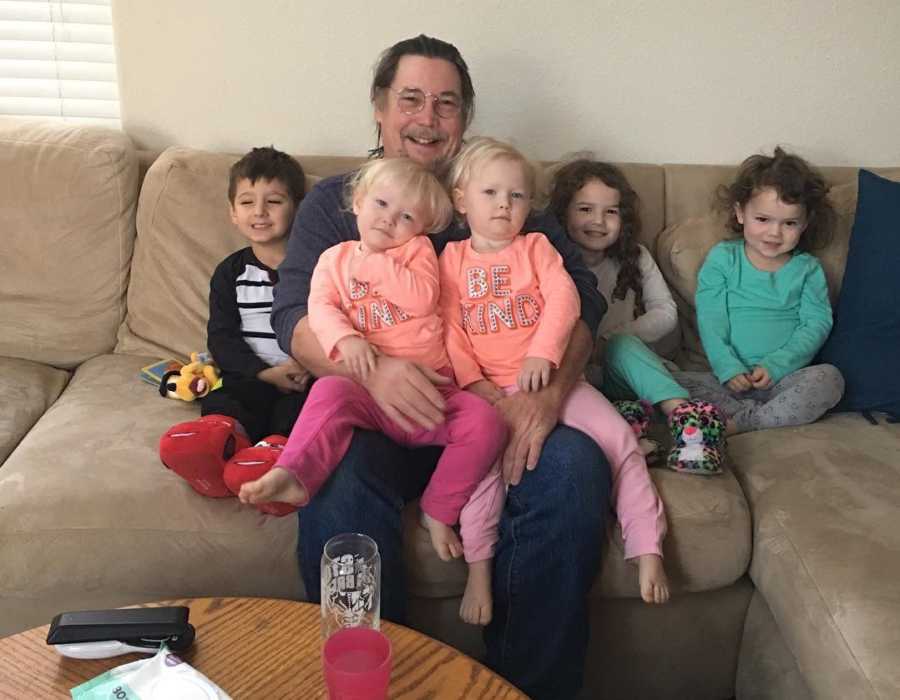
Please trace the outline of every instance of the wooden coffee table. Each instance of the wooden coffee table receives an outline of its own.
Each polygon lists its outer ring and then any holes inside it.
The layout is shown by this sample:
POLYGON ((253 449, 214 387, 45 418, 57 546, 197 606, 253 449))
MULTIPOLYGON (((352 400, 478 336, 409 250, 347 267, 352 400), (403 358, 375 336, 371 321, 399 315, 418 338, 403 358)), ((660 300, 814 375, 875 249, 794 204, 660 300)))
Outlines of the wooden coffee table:
MULTIPOLYGON (((190 607, 190 621, 198 631, 192 648, 179 655, 236 700, 259 698, 326 698, 320 653, 319 606, 300 602, 259 598, 201 598, 160 602, 152 605, 185 605, 190 607)), ((400 699, 477 697, 481 700, 527 700, 526 696, 485 667, 451 647, 405 627, 383 621, 382 630, 393 643, 393 667, 388 697, 400 699)), ((79 660, 62 657, 46 643, 48 625, 0 639, 0 698, 70 698, 70 689, 112 668, 145 657, 138 653, 100 660, 79 660)))

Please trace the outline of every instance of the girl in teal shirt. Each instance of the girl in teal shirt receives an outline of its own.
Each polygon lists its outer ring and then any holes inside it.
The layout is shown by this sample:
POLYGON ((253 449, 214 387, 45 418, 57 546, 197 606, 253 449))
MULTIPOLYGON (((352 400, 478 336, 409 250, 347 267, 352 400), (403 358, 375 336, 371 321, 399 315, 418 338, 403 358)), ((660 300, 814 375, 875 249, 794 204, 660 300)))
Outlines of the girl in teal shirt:
MULTIPOLYGON (((818 260, 808 252, 825 246, 832 234, 836 215, 827 199, 828 188, 822 176, 801 158, 777 148, 772 157, 757 155, 744 160, 734 181, 719 191, 721 203, 730 212, 729 231, 731 238, 712 247, 699 272, 695 301, 700 337, 713 372, 670 372, 653 352, 637 338, 623 335, 607 346, 604 390, 619 398, 616 387, 625 387, 640 397, 659 404, 682 402, 687 396, 714 404, 726 416, 726 434, 811 423, 839 402, 845 384, 838 369, 830 365, 809 365, 831 331, 832 315, 824 273, 818 260)), ((688 460, 678 456, 693 449, 679 437, 669 461, 670 466, 688 460)))
POLYGON ((832 329, 832 314, 824 272, 817 258, 806 252, 822 247, 831 238, 835 216, 827 197, 828 188, 823 178, 802 159, 777 147, 773 157, 753 156, 743 163, 735 181, 721 192, 721 198, 731 211, 730 228, 744 239, 722 241, 710 251, 699 273, 695 300, 700 337, 715 378, 692 377, 706 387, 704 393, 726 413, 728 433, 811 423, 839 402, 845 385, 838 369, 830 365, 809 365, 832 329))

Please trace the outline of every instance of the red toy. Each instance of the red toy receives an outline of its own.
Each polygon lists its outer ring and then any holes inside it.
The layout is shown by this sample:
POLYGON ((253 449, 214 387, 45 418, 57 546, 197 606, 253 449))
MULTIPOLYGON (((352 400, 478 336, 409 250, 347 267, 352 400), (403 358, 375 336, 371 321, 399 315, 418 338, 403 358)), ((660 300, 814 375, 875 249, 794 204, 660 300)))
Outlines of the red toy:
POLYGON ((188 481, 193 489, 203 495, 213 497, 224 497, 233 495, 226 485, 223 474, 226 463, 232 456, 250 446, 249 438, 235 430, 234 418, 216 414, 211 414, 192 421, 177 424, 168 429, 161 438, 159 446, 160 458, 164 465, 188 481))

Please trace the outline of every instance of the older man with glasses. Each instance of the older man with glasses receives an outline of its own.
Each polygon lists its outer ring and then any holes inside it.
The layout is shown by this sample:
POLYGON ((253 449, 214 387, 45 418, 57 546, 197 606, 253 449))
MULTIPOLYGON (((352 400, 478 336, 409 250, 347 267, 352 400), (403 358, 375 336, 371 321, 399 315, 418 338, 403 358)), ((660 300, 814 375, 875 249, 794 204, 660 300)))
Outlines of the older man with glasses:
MULTIPOLYGON (((494 563, 494 616, 485 630, 487 664, 534 698, 574 697, 581 685, 588 637, 587 595, 599 567, 602 539, 609 510, 610 469, 600 449, 582 433, 556 424, 562 400, 583 371, 591 349, 591 339, 606 308, 593 276, 551 214, 530 217, 525 230, 544 232, 559 251, 579 290, 582 314, 562 363, 548 387, 536 393, 519 393, 496 404, 510 426, 511 439, 500 464, 509 487, 494 563)), ((362 532, 376 539, 382 556, 382 615, 401 624, 405 620, 406 592, 401 539, 403 505, 420 495, 434 468, 439 449, 408 450, 375 433, 357 431, 342 463, 315 500, 300 512, 298 558, 308 598, 320 600, 319 560, 326 540, 341 532, 362 532)), ((377 136, 373 157, 408 157, 438 171, 458 152, 474 113, 474 91, 466 64, 454 45, 422 35, 395 44, 384 52, 376 66, 371 92, 377 136)), ((348 374, 343 365, 328 360, 307 325, 307 300, 312 272, 321 251, 343 241, 359 239, 355 218, 341 202, 346 175, 322 180, 299 205, 275 294, 273 322, 281 346, 315 375, 348 374)), ((433 384, 447 381, 434 372, 404 360, 383 356, 364 385, 384 411, 401 425, 433 427, 443 420, 443 400, 433 384)), ((438 254, 448 241, 466 239, 468 231, 454 223, 432 239, 438 254)))

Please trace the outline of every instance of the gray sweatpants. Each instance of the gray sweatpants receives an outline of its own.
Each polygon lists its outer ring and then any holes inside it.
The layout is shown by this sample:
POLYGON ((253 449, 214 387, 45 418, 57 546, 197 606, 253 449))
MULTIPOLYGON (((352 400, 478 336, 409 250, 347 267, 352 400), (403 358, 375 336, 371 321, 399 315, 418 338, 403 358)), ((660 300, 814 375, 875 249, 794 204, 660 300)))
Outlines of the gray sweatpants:
POLYGON ((763 390, 753 389, 743 393, 732 392, 711 373, 672 371, 673 378, 690 393, 691 398, 701 399, 717 405, 735 424, 738 433, 769 428, 803 425, 813 422, 838 403, 844 392, 844 380, 838 368, 828 364, 821 364, 806 367, 787 375, 769 389, 763 390))

